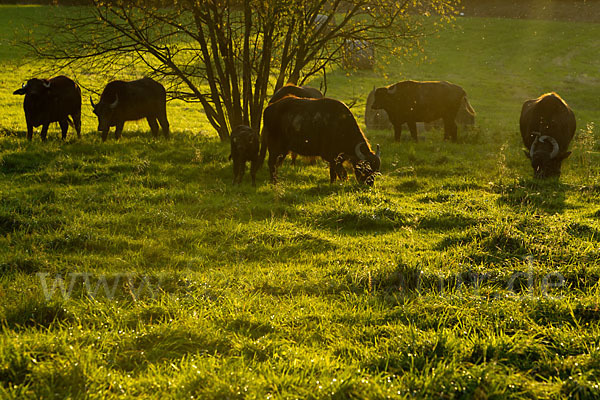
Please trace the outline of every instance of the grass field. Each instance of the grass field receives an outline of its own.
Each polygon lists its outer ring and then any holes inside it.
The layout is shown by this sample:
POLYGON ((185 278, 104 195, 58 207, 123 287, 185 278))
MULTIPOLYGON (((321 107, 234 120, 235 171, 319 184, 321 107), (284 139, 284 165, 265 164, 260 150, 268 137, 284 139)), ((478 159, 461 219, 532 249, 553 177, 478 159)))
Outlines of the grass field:
POLYGON ((21 36, 35 21, 55 12, 56 8, 0 6, 0 105, 0 384, 0 398, 259 398, 368 399, 399 398, 600 398, 600 351, 600 155, 600 77, 599 72, 600 24, 480 18, 458 18, 456 27, 430 39, 423 58, 385 66, 380 73, 335 71, 328 75, 328 95, 347 101, 359 99, 353 109, 362 126, 366 96, 372 88, 404 79, 447 79, 464 87, 478 115, 475 129, 460 131, 458 144, 441 142, 442 132, 424 132, 421 142, 393 142, 391 131, 366 131, 371 142, 382 144, 382 175, 371 190, 350 181, 329 185, 327 166, 283 166, 278 186, 268 185, 266 167, 259 172, 257 189, 248 183, 233 188, 228 143, 220 143, 195 106, 172 102, 169 109, 173 140, 152 140, 144 122, 127 124, 122 140, 101 144, 89 106, 84 108, 84 139, 60 142, 57 126, 50 130, 48 143, 26 141, 21 99, 11 93, 43 64, 23 64, 23 53, 9 45, 15 29, 21 36), (552 89, 560 93, 576 112, 578 129, 560 181, 535 181, 523 152, 517 124, 522 102, 552 89))

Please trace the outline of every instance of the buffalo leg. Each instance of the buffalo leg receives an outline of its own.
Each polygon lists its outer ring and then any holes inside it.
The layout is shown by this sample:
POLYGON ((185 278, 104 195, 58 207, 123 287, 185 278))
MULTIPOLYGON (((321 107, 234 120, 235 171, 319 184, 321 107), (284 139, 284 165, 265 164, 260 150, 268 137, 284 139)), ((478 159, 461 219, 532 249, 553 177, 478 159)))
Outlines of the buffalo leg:
POLYGON ((28 123, 27 126, 27 138, 30 142, 32 140, 33 132, 33 127, 32 125, 28 123))
POLYGON ((292 152, 291 155, 291 165, 295 166, 296 164, 296 160, 298 156, 298 154, 294 152, 292 152))
POLYGON ((161 111, 157 117, 159 123, 162 128, 164 137, 168 139, 170 135, 170 126, 167 118, 166 109, 162 111, 161 111))
POLYGON ((79 112, 78 114, 72 115, 73 123, 79 139, 81 138, 81 115, 79 112))
POLYGON ((400 141, 401 139, 402 125, 401 123, 399 124, 395 124, 393 125, 394 129, 394 137, 395 141, 400 141))
POLYGON ((447 140, 449 139, 455 142, 457 141, 457 125, 454 119, 444 119, 444 139, 447 140))
POLYGON ((329 161, 330 173, 330 184, 333 184, 335 181, 337 177, 336 167, 337 165, 336 161, 331 161, 330 163, 329 161))
POLYGON ((255 179, 256 181, 256 173, 258 169, 259 164, 257 159, 251 161, 251 167, 250 171, 251 175, 252 183, 253 186, 256 186, 255 179))
POLYGON ((115 138, 116 140, 120 139, 123 129, 124 125, 124 122, 119 122, 116 124, 115 131, 115 138))
POLYGON ((68 129, 69 124, 67 119, 65 119, 60 121, 59 120, 59 124, 61 129, 62 140, 66 140, 68 129))
POLYGON ((244 161, 240 161, 240 163, 238 173, 238 183, 241 184, 245 173, 246 167, 246 162, 244 161))
POLYGON ((417 130, 416 122, 412 121, 413 122, 407 122, 407 124, 411 133, 411 137, 412 137, 414 141, 418 141, 417 130))
POLYGON ((337 177, 341 180, 345 181, 347 178, 347 173, 343 165, 344 161, 348 159, 344 153, 343 153, 339 155, 338 155, 335 160, 335 170, 337 177))
POLYGON ((277 165, 279 160, 282 155, 274 154, 270 152, 269 157, 268 163, 271 180, 272 184, 277 182, 277 165))
POLYGON ((158 124, 156 118, 152 116, 153 117, 148 117, 146 118, 149 124, 153 137, 156 138, 158 137, 158 131, 159 129, 158 124))
POLYGON ((233 183, 234 185, 238 183, 239 168, 239 164, 240 162, 238 157, 234 157, 233 160, 233 183))
POLYGON ((50 124, 44 124, 42 127, 41 133, 41 137, 42 141, 46 141, 47 137, 47 133, 49 125, 50 124))

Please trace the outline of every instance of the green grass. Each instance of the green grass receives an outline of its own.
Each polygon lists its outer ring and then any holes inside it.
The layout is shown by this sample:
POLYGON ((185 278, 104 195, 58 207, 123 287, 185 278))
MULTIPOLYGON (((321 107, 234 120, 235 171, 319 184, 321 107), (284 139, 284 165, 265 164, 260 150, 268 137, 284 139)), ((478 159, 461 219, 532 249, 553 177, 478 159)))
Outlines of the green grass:
MULTIPOLYGON (((393 142, 391 131, 366 132, 372 143, 381 143, 383 155, 382 175, 371 190, 352 181, 330 185, 326 166, 283 166, 278 186, 268 185, 266 167, 258 173, 258 187, 233 187, 228 143, 220 143, 195 105, 169 103, 173 140, 152 140, 144 122, 126 124, 123 140, 101 143, 89 107, 84 112, 84 139, 60 142, 57 127, 51 129, 48 143, 26 142, 21 100, 10 93, 42 64, 20 65, 19 53, 3 50, 0 132, 0 398, 317 398, 598 398, 600 369, 599 285, 600 265, 599 92, 596 61, 600 25, 539 21, 460 18, 456 28, 428 41, 426 62, 408 61, 384 67, 387 79, 375 73, 334 71, 328 75, 328 94, 346 101, 359 98, 353 110, 361 123, 366 95, 372 88, 406 78, 450 80, 465 87, 478 114, 476 128, 459 132, 459 144, 441 142, 442 132, 423 133, 421 143, 393 142), (521 102, 549 90, 557 90, 575 110, 579 129, 560 181, 534 182, 517 133, 521 102), (62 296, 58 286, 48 299, 44 293, 61 281, 71 296, 62 296)), ((0 19, 10 19, 13 29, 2 23, 5 41, 22 17, 50 14, 54 8, 0 7, 0 19)))

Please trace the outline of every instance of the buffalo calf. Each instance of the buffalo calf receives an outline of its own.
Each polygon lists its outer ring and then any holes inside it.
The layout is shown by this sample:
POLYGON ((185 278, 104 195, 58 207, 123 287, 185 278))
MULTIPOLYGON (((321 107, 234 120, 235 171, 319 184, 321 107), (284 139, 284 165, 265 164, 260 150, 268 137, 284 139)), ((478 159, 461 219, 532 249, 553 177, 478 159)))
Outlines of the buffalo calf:
POLYGON ((232 130, 230 141, 231 139, 231 153, 228 159, 233 160, 233 184, 240 184, 242 180, 245 170, 247 161, 251 161, 251 171, 252 185, 255 186, 255 181, 259 151, 259 138, 257 132, 250 127, 245 125, 241 125, 232 130))

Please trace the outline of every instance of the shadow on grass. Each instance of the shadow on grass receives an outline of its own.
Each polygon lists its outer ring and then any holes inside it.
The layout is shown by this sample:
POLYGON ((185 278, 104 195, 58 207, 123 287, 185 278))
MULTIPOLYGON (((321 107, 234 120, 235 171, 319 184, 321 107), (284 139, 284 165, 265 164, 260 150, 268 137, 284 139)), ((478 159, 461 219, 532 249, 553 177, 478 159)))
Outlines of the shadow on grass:
POLYGON ((565 193, 568 188, 568 186, 559 182, 557 178, 553 179, 542 180, 530 179, 522 179, 517 182, 508 185, 498 184, 493 187, 493 191, 501 195, 497 202, 502 205, 507 205, 519 210, 523 208, 533 208, 534 210, 548 214, 562 213, 568 207, 565 203, 565 193))
POLYGON ((38 148, 38 149, 26 151, 17 151, 4 153, 0 160, 0 172, 7 174, 18 174, 38 171, 43 169, 57 158, 60 152, 38 148))
POLYGON ((0 319, 0 323, 9 329, 22 330, 28 328, 49 328, 55 324, 66 323, 70 323, 75 320, 74 316, 64 308, 63 304, 59 301, 47 301, 37 298, 30 297, 16 306, 8 307, 5 311, 4 320, 0 319))
POLYGON ((226 338, 210 334, 206 332, 192 330, 184 327, 171 327, 161 324, 147 333, 133 337, 127 337, 109 352, 110 367, 126 371, 135 371, 146 370, 151 364, 162 363, 181 358, 188 354, 228 354, 233 346, 226 338))
POLYGON ((382 207, 376 205, 369 207, 358 207, 354 209, 336 210, 328 210, 316 215, 313 221, 317 226, 333 229, 340 233, 356 234, 362 232, 368 233, 373 231, 382 232, 408 227, 415 229, 439 232, 445 232, 460 229, 466 229, 477 224, 479 220, 459 212, 432 212, 421 215, 401 211, 391 205, 382 207))
MULTIPOLYGON (((596 270, 581 269, 576 272, 562 272, 539 269, 534 270, 524 264, 520 266, 516 264, 509 269, 499 270, 492 265, 486 264, 488 268, 481 268, 466 264, 450 272, 437 272, 425 271, 418 264, 406 263, 400 260, 395 267, 378 271, 372 277, 371 283, 374 294, 383 296, 395 293, 412 298, 430 294, 455 297, 479 297, 488 301, 495 299, 502 301, 507 298, 532 299, 540 300, 545 298, 554 299, 563 295, 574 289, 581 290, 590 290, 597 286, 600 281, 600 273, 596 270)), ((578 318, 589 320, 600 317, 600 311, 596 305, 589 307, 579 304, 577 308, 578 318)), ((551 316, 547 313, 535 313, 537 319, 547 319, 552 322, 559 322, 567 313, 560 312, 551 316)), ((569 305, 549 302, 563 308, 569 305)))

